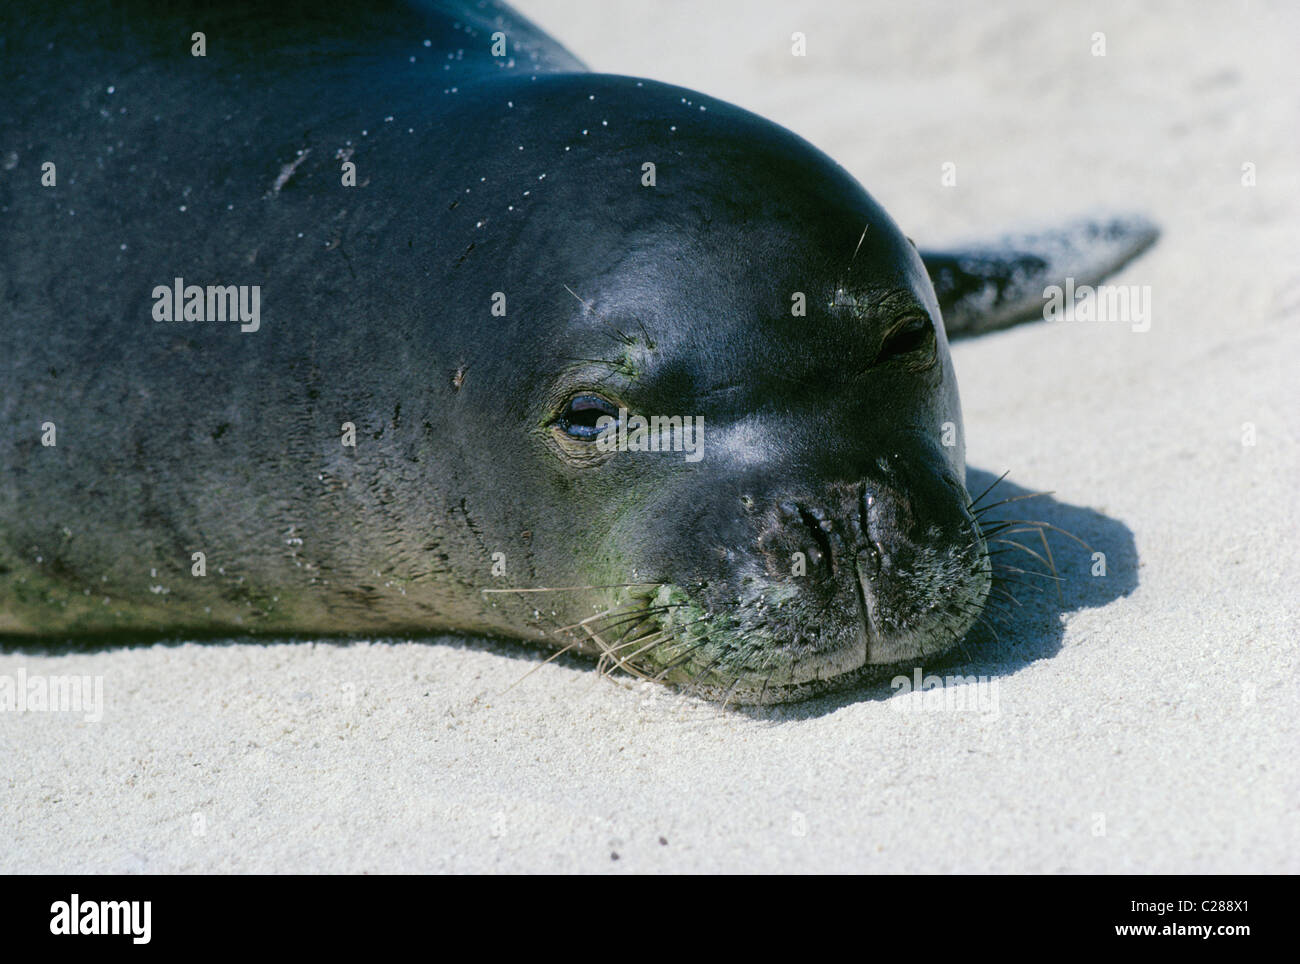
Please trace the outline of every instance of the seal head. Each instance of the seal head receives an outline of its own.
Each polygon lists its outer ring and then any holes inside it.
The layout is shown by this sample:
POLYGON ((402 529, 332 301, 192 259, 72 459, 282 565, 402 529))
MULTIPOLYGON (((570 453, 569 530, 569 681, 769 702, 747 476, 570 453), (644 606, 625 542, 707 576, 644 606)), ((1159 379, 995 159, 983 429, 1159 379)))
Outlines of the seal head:
POLYGON ((572 580, 574 561, 595 596, 581 607, 555 603, 577 621, 586 647, 622 667, 742 702, 778 702, 848 685, 951 650, 971 628, 989 590, 990 563, 965 490, 960 407, 952 365, 933 289, 915 248, 853 178, 818 150, 781 127, 711 99, 703 111, 673 112, 670 106, 698 94, 647 81, 590 76, 539 81, 529 91, 557 118, 581 118, 590 100, 618 103, 619 150, 580 138, 531 200, 529 220, 545 226, 526 248, 545 254, 530 264, 545 276, 507 277, 501 283, 526 294, 527 335, 514 329, 529 360, 532 446, 521 447, 510 421, 485 427, 484 449, 522 462, 504 471, 527 479, 532 509, 532 562, 546 585, 572 580), (649 427, 698 426, 693 455, 649 427), (637 181, 644 160, 656 163, 653 187, 637 181), (560 548, 553 566, 539 558, 547 546, 560 548))

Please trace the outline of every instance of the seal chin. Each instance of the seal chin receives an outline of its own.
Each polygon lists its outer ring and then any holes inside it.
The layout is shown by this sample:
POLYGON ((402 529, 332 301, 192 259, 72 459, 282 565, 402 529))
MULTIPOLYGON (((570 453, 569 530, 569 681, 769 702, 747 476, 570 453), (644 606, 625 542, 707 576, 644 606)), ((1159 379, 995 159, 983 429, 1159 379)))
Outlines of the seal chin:
POLYGON ((972 628, 986 601, 991 583, 991 565, 984 542, 976 527, 973 540, 968 550, 956 552, 926 551, 923 560, 906 574, 909 584, 904 602, 891 605, 883 588, 878 569, 872 572, 859 556, 857 571, 868 638, 867 663, 880 666, 890 666, 942 655, 953 649, 972 628))

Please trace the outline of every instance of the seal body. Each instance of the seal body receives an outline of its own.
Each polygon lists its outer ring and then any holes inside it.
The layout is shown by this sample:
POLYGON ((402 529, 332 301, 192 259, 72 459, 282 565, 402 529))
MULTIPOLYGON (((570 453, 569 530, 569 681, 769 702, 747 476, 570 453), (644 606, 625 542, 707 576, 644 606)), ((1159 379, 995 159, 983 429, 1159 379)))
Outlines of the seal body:
MULTIPOLYGON (((972 626, 989 588, 988 552, 969 509, 959 400, 938 301, 920 254, 854 179, 808 143, 762 118, 694 92, 646 80, 587 73, 574 57, 504 6, 382 3, 362 14, 343 4, 206 8, 136 2, 56 11, 23 2, 6 10, 0 131, 0 351, 5 359, 0 428, 0 631, 16 635, 478 631, 574 646, 637 672, 743 701, 783 701, 847 685, 955 646, 972 626), (592 416, 626 427, 637 418, 700 419, 698 458, 632 445, 610 452, 592 416)), ((947 290, 970 301, 958 260, 947 261, 947 290)))

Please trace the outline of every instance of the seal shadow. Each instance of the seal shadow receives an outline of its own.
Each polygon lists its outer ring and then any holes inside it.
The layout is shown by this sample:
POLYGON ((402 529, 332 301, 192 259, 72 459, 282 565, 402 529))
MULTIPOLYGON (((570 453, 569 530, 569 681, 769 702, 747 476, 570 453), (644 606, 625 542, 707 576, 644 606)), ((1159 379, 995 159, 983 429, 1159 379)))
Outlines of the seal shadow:
MULTIPOLYGON (((1044 530, 1058 578, 1052 578, 1044 562, 1007 544, 991 543, 990 549, 999 551, 995 574, 1010 565, 1028 572, 1007 574, 1017 582, 999 585, 1016 600, 995 591, 985 612, 993 627, 978 627, 955 652, 921 668, 926 672, 985 677, 1009 676, 1031 663, 1054 656, 1062 647, 1065 614, 1073 611, 1100 607, 1129 594, 1137 587, 1139 559, 1133 534, 1125 524, 1091 508, 1067 504, 987 472, 968 468, 968 491, 987 494, 976 499, 977 507, 988 507, 982 518, 998 526, 1000 521, 1023 520, 1055 528, 1044 530), (1100 573, 1094 553, 1104 554, 1104 575, 1100 573), (1057 529, 1070 533, 1089 546, 1088 550, 1057 529)), ((548 661, 595 672, 596 658, 570 653, 558 654, 526 641, 453 633, 314 634, 307 636, 280 633, 233 636, 227 631, 211 633, 124 632, 82 637, 37 639, 0 636, 0 652, 62 655, 159 644, 270 645, 301 640, 344 645, 355 642, 415 642, 436 646, 468 647, 533 664, 525 675, 548 661)), ((890 678, 798 703, 763 706, 730 706, 733 710, 756 719, 782 721, 815 718, 861 701, 882 701, 894 695, 890 678)), ((1040 534, 1017 522, 989 538, 1015 540, 1047 561, 1040 534)))
MULTIPOLYGON (((968 489, 976 498, 977 508, 990 506, 980 519, 991 522, 1015 520, 1044 524, 1043 537, 1017 522, 989 536, 990 540, 1015 540, 1046 560, 1042 539, 1046 537, 1058 578, 1053 580, 1043 562, 1026 552, 1000 542, 989 544, 995 552, 995 585, 1015 597, 1015 603, 1002 592, 992 592, 986 614, 993 627, 978 626, 966 639, 963 647, 923 667, 925 674, 994 677, 1011 676, 1030 664, 1056 655, 1062 648, 1067 613, 1100 607, 1132 593, 1138 583, 1139 558, 1133 533, 1124 523, 1091 508, 1064 503, 983 470, 968 467, 968 489), (1008 565, 1045 574, 1040 576, 1004 572, 1008 565), (1070 533, 1091 548, 1086 548, 1064 533, 1070 533)), ((737 711, 759 720, 783 721, 815 718, 862 701, 884 701, 895 694, 891 678, 795 704, 736 707, 737 711)))

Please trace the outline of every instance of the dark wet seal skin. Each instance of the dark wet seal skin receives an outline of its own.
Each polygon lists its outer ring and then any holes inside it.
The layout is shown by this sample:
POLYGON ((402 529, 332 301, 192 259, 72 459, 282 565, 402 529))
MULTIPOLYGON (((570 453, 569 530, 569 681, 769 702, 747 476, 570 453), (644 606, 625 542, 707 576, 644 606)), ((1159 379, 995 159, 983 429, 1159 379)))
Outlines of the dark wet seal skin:
POLYGON ((941 308, 970 332, 1015 321, 1048 276, 1103 274, 1151 242, 1150 226, 1126 221, 1062 235, 1043 257, 1008 247, 922 256, 850 174, 793 133, 689 89, 595 73, 508 8, 493 4, 263 5, 84 4, 61 10, 23 0, 5 8, 0 250, 5 280, 0 351, 9 361, 0 402, 0 631, 11 635, 469 632, 512 636, 597 655, 602 664, 737 703, 782 702, 859 684, 958 648, 983 618, 993 579, 989 529, 966 489, 961 411, 941 308), (261 326, 153 321, 150 291, 178 277, 199 285, 260 285, 261 326), (616 412, 703 418, 702 454, 601 450, 594 419, 616 412), (1074 262, 1070 238, 1102 238, 1074 262), (43 162, 57 164, 57 187, 40 186, 43 162), (191 56, 193 31, 205 31, 206 57, 191 56), (356 447, 340 444, 343 423, 355 425, 356 447), (356 187, 342 184, 343 163, 356 164, 356 187))

